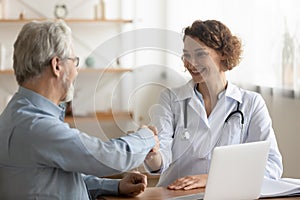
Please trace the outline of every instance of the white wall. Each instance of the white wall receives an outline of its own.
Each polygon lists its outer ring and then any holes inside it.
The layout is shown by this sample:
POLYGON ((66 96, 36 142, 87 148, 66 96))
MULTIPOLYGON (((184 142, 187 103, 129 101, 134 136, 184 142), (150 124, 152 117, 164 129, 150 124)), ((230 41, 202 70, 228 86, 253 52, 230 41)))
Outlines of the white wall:
POLYGON ((273 121, 273 126, 280 150, 283 156, 284 172, 283 177, 291 177, 300 178, 300 161, 299 156, 300 148, 299 144, 300 138, 300 125, 299 121, 300 115, 300 98, 295 98, 287 97, 280 92, 273 91, 273 94, 270 93, 270 89, 266 90, 267 91, 262 90, 261 92, 263 96, 266 101, 271 117, 273 121))
POLYGON ((300 178, 300 161, 299 156, 300 148, 299 144, 300 138, 299 129, 300 131, 300 125, 299 121, 300 115, 300 99, 293 99, 281 97, 275 98, 271 108, 272 112, 272 117, 280 149, 283 157, 284 169, 284 176, 289 177, 293 177, 300 178))

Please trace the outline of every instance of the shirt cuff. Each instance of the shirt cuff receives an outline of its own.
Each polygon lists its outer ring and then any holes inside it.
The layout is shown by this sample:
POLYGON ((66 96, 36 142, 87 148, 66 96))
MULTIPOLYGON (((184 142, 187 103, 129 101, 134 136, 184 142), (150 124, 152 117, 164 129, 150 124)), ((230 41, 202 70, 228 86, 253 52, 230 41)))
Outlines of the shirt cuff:
POLYGON ((98 196, 105 195, 118 195, 119 191, 118 191, 120 179, 115 179, 99 178, 94 176, 88 175, 84 177, 84 180, 90 195, 92 199, 96 199, 98 196))
POLYGON ((146 153, 146 154, 155 146, 156 142, 154 138, 153 134, 151 130, 147 128, 142 128, 132 134, 129 134, 120 138, 121 139, 127 142, 130 146, 132 148, 131 151, 135 153, 146 153), (138 144, 140 145, 137 145, 138 144))
POLYGON ((146 163, 144 161, 144 167, 148 173, 153 174, 161 174, 162 170, 162 168, 161 168, 157 170, 152 170, 148 167, 146 163))

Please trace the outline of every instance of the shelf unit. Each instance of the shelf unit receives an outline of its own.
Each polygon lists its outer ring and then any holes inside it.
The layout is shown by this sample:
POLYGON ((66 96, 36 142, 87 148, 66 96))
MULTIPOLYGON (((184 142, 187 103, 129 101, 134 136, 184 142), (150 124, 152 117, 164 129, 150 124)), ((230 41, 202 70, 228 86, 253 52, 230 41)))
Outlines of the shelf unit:
POLYGON ((85 122, 90 121, 96 119, 102 121, 114 120, 114 118, 121 119, 125 119, 123 120, 129 119, 133 119, 133 112, 127 112, 123 111, 117 112, 108 111, 106 112, 95 112, 97 113, 93 116, 66 116, 65 118, 65 122, 69 123, 71 125, 75 123, 76 121, 81 122, 85 122))
POLYGON ((79 74, 80 72, 85 73, 93 73, 97 72, 110 73, 118 73, 131 72, 134 70, 130 68, 80 68, 79 70, 79 74))
POLYGON ((9 75, 13 75, 14 73, 15 72, 11 69, 7 69, 3 70, 0 70, 0 75, 3 75, 1 74, 5 75, 5 74, 9 75))
MULTIPOLYGON (((133 21, 134 20, 124 19, 78 19, 80 18, 76 19, 75 18, 73 19, 61 19, 68 23, 132 23, 133 21)), ((0 23, 24 23, 29 22, 34 20, 38 21, 49 20, 58 20, 58 19, 40 18, 25 18, 23 19, 0 19, 0 23)))
MULTIPOLYGON (((97 112, 95 115, 97 116, 88 116, 80 117, 76 116, 74 117, 70 116, 66 116, 65 121, 70 124, 75 124, 73 123, 77 121, 84 122, 88 122, 97 119, 103 121, 111 121, 115 118, 120 119, 124 119, 124 120, 133 118, 133 112, 120 111, 116 112, 106 111, 108 112, 97 112)), ((118 24, 133 23, 133 20, 127 19, 99 19, 77 18, 68 18, 64 19, 61 19, 70 24, 83 23, 97 24, 102 23, 114 23, 118 24)), ((120 74, 134 71, 130 68, 79 68, 79 75, 88 76, 101 73, 110 74, 120 74)), ((14 24, 18 25, 26 23, 35 20, 35 21, 54 20, 59 20, 54 18, 25 18, 21 19, 17 18, 15 19, 0 19, 0 24, 4 25, 9 24, 14 24)), ((7 69, 3 70, 0 70, 0 76, 13 76, 14 74, 13 69, 7 69)))
MULTIPOLYGON (((93 73, 97 72, 110 73, 118 73, 131 72, 134 70, 130 68, 80 68, 79 71, 79 73, 93 73)), ((2 74, 13 75, 14 73, 15 72, 11 69, 7 69, 3 70, 0 70, 0 75, 2 74)))

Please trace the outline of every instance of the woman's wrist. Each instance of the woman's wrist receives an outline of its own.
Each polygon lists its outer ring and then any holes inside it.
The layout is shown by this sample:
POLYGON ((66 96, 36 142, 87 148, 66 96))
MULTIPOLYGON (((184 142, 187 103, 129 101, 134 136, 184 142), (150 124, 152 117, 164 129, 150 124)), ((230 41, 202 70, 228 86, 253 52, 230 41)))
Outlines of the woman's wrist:
POLYGON ((156 173, 157 172, 161 169, 162 161, 161 155, 160 152, 149 152, 145 159, 145 163, 152 173, 156 173))

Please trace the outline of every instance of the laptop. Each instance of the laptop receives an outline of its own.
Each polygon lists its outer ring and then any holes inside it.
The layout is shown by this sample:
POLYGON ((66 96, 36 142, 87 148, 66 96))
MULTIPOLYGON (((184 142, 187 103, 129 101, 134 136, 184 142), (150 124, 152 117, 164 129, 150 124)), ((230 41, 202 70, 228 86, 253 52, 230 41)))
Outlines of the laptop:
POLYGON ((246 143, 234 145, 216 147, 213 152, 206 188, 204 193, 182 196, 169 199, 176 200, 196 200, 200 199, 209 200, 243 200, 258 199, 260 195, 261 191, 267 159, 270 146, 270 141, 260 141, 258 142, 246 143))

